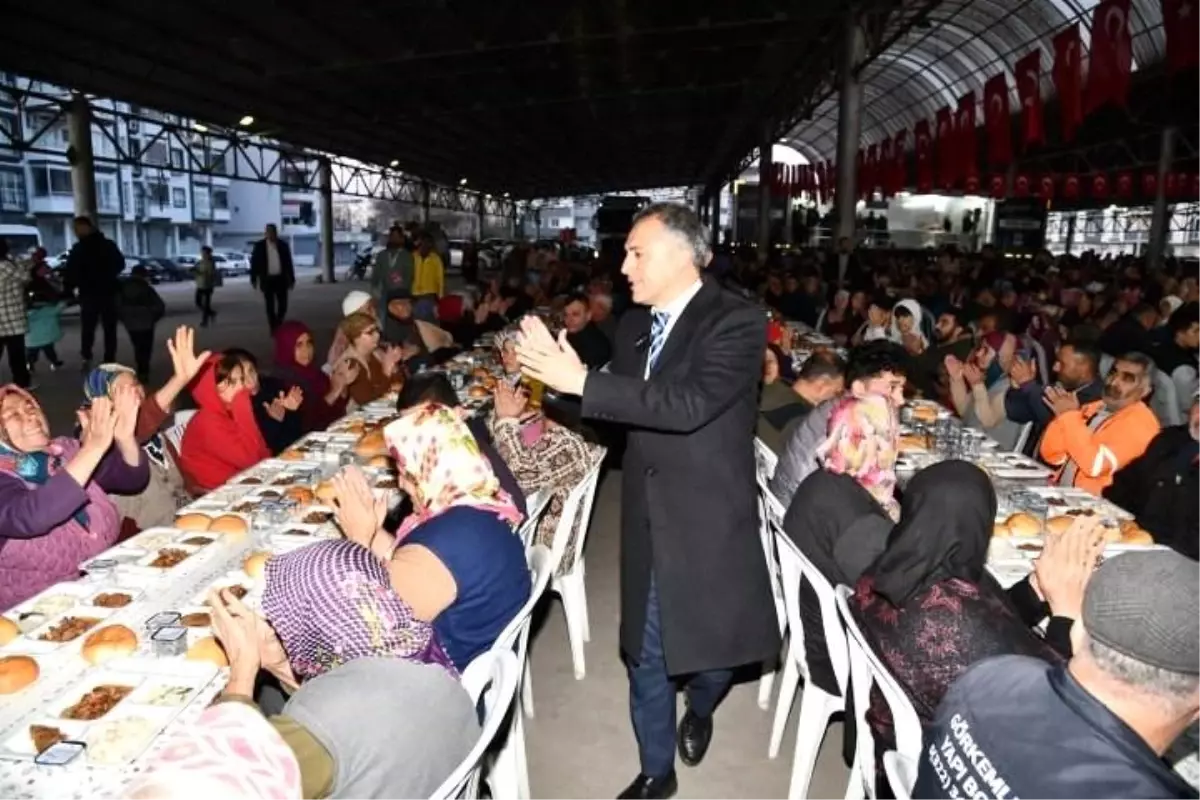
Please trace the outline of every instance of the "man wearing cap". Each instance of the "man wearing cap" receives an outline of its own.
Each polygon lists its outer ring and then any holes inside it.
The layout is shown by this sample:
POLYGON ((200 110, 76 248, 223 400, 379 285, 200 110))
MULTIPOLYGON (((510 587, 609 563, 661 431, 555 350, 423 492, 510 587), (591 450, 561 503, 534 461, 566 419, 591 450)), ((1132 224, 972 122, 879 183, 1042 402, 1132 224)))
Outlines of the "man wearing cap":
POLYGON ((1094 573, 1085 591, 1082 613, 1073 630, 1074 655, 1069 664, 1057 666, 1022 656, 1004 656, 983 661, 963 675, 944 698, 933 724, 926 731, 913 798, 987 797, 1004 798, 1027 797, 1149 798, 1196 797, 1196 792, 1162 758, 1170 746, 1200 715, 1200 578, 1195 563, 1170 550, 1126 553, 1109 559, 1094 573))
POLYGON ((1187 423, 1164 428, 1150 444, 1144 453, 1114 475, 1113 483, 1104 491, 1104 497, 1136 516, 1138 524, 1152 535, 1157 544, 1165 545, 1193 559, 1200 560, 1200 391, 1192 395, 1187 423))

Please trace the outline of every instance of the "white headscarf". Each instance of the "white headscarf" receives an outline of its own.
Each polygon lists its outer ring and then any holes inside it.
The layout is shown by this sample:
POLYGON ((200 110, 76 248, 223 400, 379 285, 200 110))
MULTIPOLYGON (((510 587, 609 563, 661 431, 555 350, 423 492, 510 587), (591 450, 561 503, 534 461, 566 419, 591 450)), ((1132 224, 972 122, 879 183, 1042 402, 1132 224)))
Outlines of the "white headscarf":
POLYGON ((902 343, 903 339, 896 320, 896 310, 903 307, 910 312, 913 318, 913 333, 920 338, 923 344, 928 344, 928 340, 923 330, 924 312, 919 302, 914 299, 906 299, 898 302, 893 308, 889 338, 896 343, 902 343))

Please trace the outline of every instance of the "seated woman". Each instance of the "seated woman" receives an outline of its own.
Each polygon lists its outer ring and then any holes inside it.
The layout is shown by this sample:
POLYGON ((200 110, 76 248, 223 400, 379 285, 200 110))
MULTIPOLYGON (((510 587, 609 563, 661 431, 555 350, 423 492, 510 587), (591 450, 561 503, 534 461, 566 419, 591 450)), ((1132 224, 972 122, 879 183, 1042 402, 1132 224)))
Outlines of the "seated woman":
POLYGON ((426 321, 415 319, 413 315, 413 299, 410 291, 402 286, 389 291, 386 297, 386 317, 383 323, 382 342, 399 347, 411 371, 419 366, 442 363, 457 351, 453 336, 438 326, 426 321))
POLYGON ((261 617, 226 591, 209 597, 214 630, 230 661, 230 679, 217 705, 237 704, 258 713, 251 698, 261 669, 274 676, 291 694, 280 714, 267 720, 296 757, 304 797, 429 797, 468 753, 480 734, 475 710, 430 625, 415 618, 412 609, 390 589, 387 569, 369 550, 352 542, 334 539, 271 558, 265 566, 261 617))
POLYGON ((779 453, 784 443, 782 433, 784 428, 794 417, 802 415, 805 407, 799 396, 792 388, 796 378, 791 357, 775 344, 768 344, 763 355, 762 385, 756 429, 756 436, 774 452, 779 453))
MULTIPOLYGON (((411 376, 399 393, 396 407, 398 412, 403 413, 425 403, 437 403, 456 410, 460 409, 460 400, 445 374, 440 372, 427 372, 411 376)), ((496 448, 488 423, 479 416, 465 417, 465 423, 496 476, 503 491, 510 497, 520 513, 524 516, 527 507, 525 493, 506 460, 496 448)))
POLYGON ((340 328, 349 343, 345 356, 357 364, 357 374, 347 388, 349 399, 359 407, 382 397, 392 390, 401 386, 404 378, 401 366, 404 354, 401 348, 389 347, 383 350, 379 349, 381 331, 374 317, 363 313, 354 313, 342 321, 340 328))
POLYGON ((898 302, 892 309, 889 337, 892 341, 903 346, 910 354, 918 355, 928 347, 930 323, 920 303, 914 299, 906 299, 898 302))
POLYGON ((152 527, 171 525, 178 508, 190 501, 178 463, 178 454, 170 441, 159 433, 168 419, 174 400, 195 376, 210 354, 204 353, 197 357, 194 351, 194 329, 181 325, 168 345, 174 369, 173 375, 157 392, 147 395, 134 370, 119 364, 104 364, 92 370, 84 381, 84 410, 89 409, 94 401, 102 397, 112 400, 126 387, 132 387, 140 399, 135 435, 148 460, 149 479, 144 489, 136 494, 114 494, 110 497, 122 518, 122 536, 128 536, 152 527))
POLYGON ((351 467, 334 477, 338 500, 337 518, 346 538, 369 547, 387 565, 393 589, 413 610, 416 619, 431 622, 453 664, 460 669, 491 646, 528 599, 532 586, 523 546, 514 529, 522 517, 500 486, 464 423, 452 409, 429 403, 408 412, 385 428, 384 436, 395 460, 400 488, 411 497, 414 509, 393 537, 380 527, 386 508, 374 499, 363 473, 351 467))
MULTIPOLYGON (((379 304, 367 291, 353 290, 346 295, 342 302, 342 315, 344 319, 355 313, 366 314, 378 320, 379 304)), ((340 326, 335 331, 334 339, 330 347, 323 370, 331 373, 333 369, 342 359, 346 352, 349 343, 340 326)))
POLYGON ((56 582, 78 579, 80 564, 117 542, 122 519, 109 497, 109 492, 139 493, 149 479, 147 460, 135 437, 139 399, 132 387, 123 387, 115 393, 115 401, 98 397, 87 414, 80 414, 82 432, 79 438, 51 437, 45 415, 31 394, 15 386, 0 387, 0 611, 6 611, 56 582))
MULTIPOLYGON (((846 344, 863 323, 860 313, 861 309, 857 310, 851 306, 852 294, 848 291, 843 289, 836 292, 828 309, 823 312, 817 324, 817 330, 833 339, 836 343, 842 346, 846 344)), ((858 292, 854 295, 860 305, 865 302, 865 294, 858 292)))
MULTIPOLYGON (((535 543, 553 548, 555 534, 562 516, 567 496, 595 465, 604 460, 605 448, 587 441, 580 434, 549 419, 540 412, 528 413, 528 399, 524 392, 501 382, 496 387, 493 415, 487 423, 499 453, 512 469, 525 493, 550 492, 549 502, 536 528, 535 543)), ((581 520, 575 520, 559 568, 560 575, 574 565, 581 520)))
POLYGON ((236 359, 242 369, 242 382, 249 394, 256 424, 270 454, 277 455, 296 441, 303 434, 302 421, 299 409, 304 399, 303 392, 297 387, 271 377, 260 374, 256 357, 246 349, 231 348, 224 351, 224 356, 229 359, 236 359))
MULTIPOLYGON (((995 655, 1020 654, 1058 662, 1059 656, 1020 618, 1005 593, 985 568, 997 505, 996 495, 987 474, 969 462, 948 460, 923 469, 908 483, 902 500, 900 521, 892 532, 884 550, 858 580, 850 604, 867 639, 909 697, 922 723, 927 725, 951 684, 974 663, 995 655)), ((874 691, 868 719, 882 748, 891 749, 893 736, 891 716, 881 695, 874 691)))
POLYGON ((323 430, 346 413, 349 386, 357 376, 358 366, 356 362, 342 358, 338 360, 328 375, 315 364, 315 343, 310 329, 302 322, 288 319, 278 327, 274 335, 274 360, 273 377, 286 386, 299 388, 304 396, 299 408, 301 433, 323 430))
POLYGON ((189 490, 194 495, 205 493, 218 487, 240 472, 253 466, 271 455, 257 423, 252 403, 253 383, 248 383, 242 355, 237 352, 209 356, 192 383, 191 391, 198 408, 187 427, 180 448, 179 466, 189 490))
POLYGON ((1001 451, 1012 451, 1020 435, 1022 425, 1008 419, 1005 407, 1005 397, 1011 384, 1005 362, 1011 367, 1014 348, 1007 342, 1015 342, 1015 337, 1006 336, 1001 348, 1007 352, 1004 359, 986 342, 976 348, 965 364, 951 354, 946 356, 944 363, 949 381, 950 394, 955 409, 966 425, 980 430, 999 443, 1001 451))

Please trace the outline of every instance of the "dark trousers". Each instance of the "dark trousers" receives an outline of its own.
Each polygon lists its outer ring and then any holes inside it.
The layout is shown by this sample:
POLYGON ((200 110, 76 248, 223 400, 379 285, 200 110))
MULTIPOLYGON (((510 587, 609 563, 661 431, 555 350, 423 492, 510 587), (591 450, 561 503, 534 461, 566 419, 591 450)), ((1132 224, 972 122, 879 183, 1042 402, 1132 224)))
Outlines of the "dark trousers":
POLYGON ((205 326, 215 315, 212 305, 213 289, 197 289, 195 292, 195 302, 196 306, 202 313, 201 325, 205 326))
POLYGON ((25 341, 24 333, 10 336, 0 337, 0 345, 7 354, 13 382, 18 386, 24 388, 28 387, 31 382, 30 374, 26 360, 25 341))
POLYGON ((28 364, 32 365, 37 363, 40 354, 45 354, 46 358, 52 365, 57 366, 63 364, 58 356, 54 343, 38 347, 27 348, 26 357, 28 364))
POLYGON ((81 327, 81 355, 84 360, 92 360, 96 325, 99 320, 103 330, 104 348, 103 363, 111 363, 116 361, 117 343, 117 327, 118 317, 116 296, 87 297, 81 296, 79 300, 81 327))
POLYGON ((732 681, 732 670, 712 670, 678 678, 668 674, 663 643, 659 602, 656 584, 652 576, 647 603, 646 621, 641 653, 636 663, 627 659, 630 687, 630 711, 638 747, 642 773, 653 778, 663 778, 674 769, 676 746, 676 691, 681 684, 686 692, 689 709, 699 717, 710 717, 732 681))
POLYGON ((139 377, 144 377, 149 374, 150 364, 155 334, 155 330, 152 328, 148 330, 127 330, 134 352, 135 369, 139 377))
POLYGON ((282 276, 268 276, 262 279, 261 288, 264 296, 269 326, 272 334, 286 318, 288 303, 288 287, 286 279, 282 276))

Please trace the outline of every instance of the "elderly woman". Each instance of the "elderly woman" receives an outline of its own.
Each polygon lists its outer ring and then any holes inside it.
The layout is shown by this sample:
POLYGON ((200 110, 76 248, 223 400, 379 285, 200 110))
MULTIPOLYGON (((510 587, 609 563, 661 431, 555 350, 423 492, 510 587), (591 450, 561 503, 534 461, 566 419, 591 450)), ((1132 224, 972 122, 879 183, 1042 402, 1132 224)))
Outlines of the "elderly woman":
POLYGON ((172 377, 155 393, 147 394, 134 370, 119 364, 104 364, 92 370, 84 381, 84 408, 88 409, 99 398, 106 397, 112 401, 124 387, 131 387, 140 399, 135 435, 148 460, 149 478, 145 488, 136 494, 114 495, 112 499, 122 518, 123 533, 127 534, 157 526, 170 525, 177 509, 189 500, 177 461, 178 455, 174 447, 160 432, 167 420, 175 399, 195 376, 209 357, 207 352, 197 356, 194 351, 194 330, 180 325, 172 339, 167 342, 174 369, 172 377))
MULTIPOLYGON (((377 319, 378 310, 380 305, 369 293, 359 290, 348 292, 341 304, 343 320, 357 313, 366 314, 377 319)), ((332 371, 342 358, 349 344, 340 326, 335 331, 334 339, 329 349, 325 367, 326 371, 332 371)))
POLYGON ((383 434, 395 461, 399 487, 411 497, 414 511, 402 522, 394 537, 380 526, 387 510, 384 501, 374 498, 362 472, 351 467, 333 478, 338 500, 337 517, 345 537, 370 548, 387 566, 393 590, 412 608, 416 619, 431 622, 453 664, 460 669, 493 645, 499 634, 520 610, 530 595, 531 583, 522 542, 513 530, 522 517, 503 490, 467 427, 453 410, 434 403, 416 407, 388 425, 383 434))
POLYGON ((417 619, 411 607, 391 590, 387 568, 367 549, 350 541, 323 541, 269 560, 265 568, 261 618, 227 591, 210 597, 214 629, 230 660, 230 679, 219 702, 255 707, 251 698, 260 669, 273 674, 292 695, 280 714, 267 720, 295 755, 304 797, 428 797, 466 756, 479 734, 476 714, 430 624, 417 619))
MULTIPOLYGON (((498 452, 512 470, 526 495, 535 492, 550 492, 550 500, 536 528, 536 542, 552 548, 567 496, 604 457, 605 448, 589 442, 576 432, 548 419, 540 413, 528 414, 528 399, 524 392, 501 383, 496 386, 494 412, 489 421, 489 430, 498 452)), ((574 564, 581 525, 587 520, 574 520, 559 569, 560 575, 574 564)))
POLYGON ((355 378, 347 387, 348 396, 356 405, 361 406, 383 397, 394 387, 398 388, 403 383, 403 372, 401 368, 404 353, 400 347, 389 347, 383 351, 379 349, 381 335, 380 326, 372 315, 357 312, 344 319, 339 328, 349 343, 344 355, 357 366, 355 378))
POLYGON ((0 611, 9 609, 57 582, 77 579, 80 564, 113 544, 120 534, 120 515, 107 493, 142 491, 148 479, 147 460, 135 437, 139 397, 131 386, 117 391, 115 401, 103 397, 94 402, 89 413, 79 415, 82 431, 80 438, 50 437, 47 419, 32 395, 12 385, 0 388, 0 611))
POLYGON ((496 333, 493 342, 493 346, 497 362, 501 364, 505 374, 512 377, 520 376, 520 364, 516 354, 516 346, 520 336, 520 330, 519 325, 512 325, 496 333))

